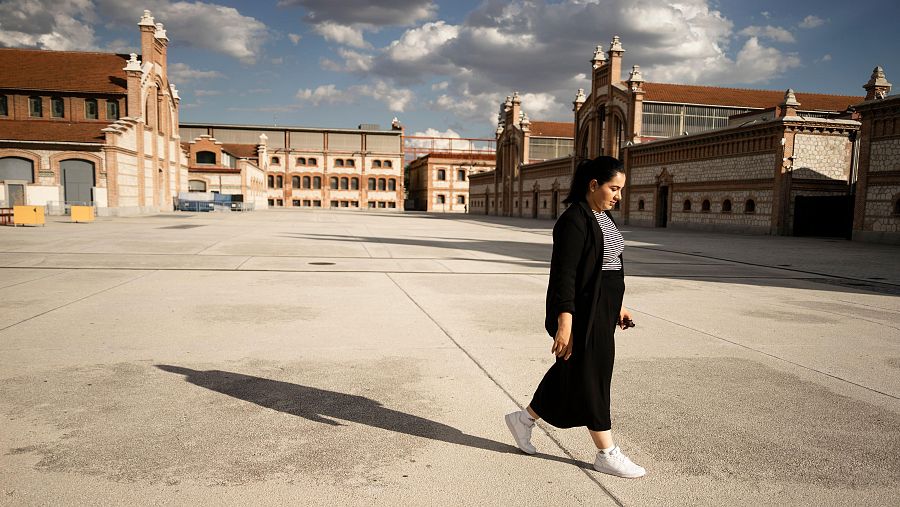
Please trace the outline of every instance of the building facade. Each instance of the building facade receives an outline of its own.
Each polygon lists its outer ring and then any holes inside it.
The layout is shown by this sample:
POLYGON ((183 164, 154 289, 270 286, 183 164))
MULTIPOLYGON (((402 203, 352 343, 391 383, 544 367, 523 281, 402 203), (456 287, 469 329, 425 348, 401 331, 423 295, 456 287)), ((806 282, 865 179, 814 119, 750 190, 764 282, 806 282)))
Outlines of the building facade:
POLYGON ((117 54, 19 49, 0 49, 0 200, 10 206, 17 204, 63 206, 67 204, 93 204, 99 214, 134 214, 173 209, 173 198, 187 186, 187 159, 179 144, 178 126, 179 96, 167 73, 168 39, 163 25, 156 23, 148 10, 138 22, 142 54, 126 56, 117 54))
POLYGON ((402 127, 395 121, 390 130, 368 129, 321 129, 317 128, 187 123, 180 124, 183 137, 193 139, 208 136, 222 143, 233 152, 245 153, 246 158, 265 173, 267 205, 271 208, 292 207, 403 210, 403 176, 402 127))
POLYGON ((265 136, 261 136, 260 145, 256 147, 241 145, 226 145, 207 135, 202 135, 197 138, 183 144, 188 152, 188 178, 187 191, 192 192, 211 192, 241 196, 241 202, 252 203, 252 209, 267 209, 266 173, 257 166, 258 152, 265 144, 265 136))
POLYGON ((470 204, 469 180, 473 175, 494 170, 495 156, 491 154, 467 153, 452 153, 434 152, 417 158, 408 165, 408 198, 412 204, 412 209, 430 212, 467 212, 470 204))
POLYGON ((867 91, 866 100, 855 107, 862 122, 860 139, 858 173, 854 205, 853 240, 900 244, 900 96, 887 97, 892 85, 885 79, 884 70, 876 66, 870 79, 864 87, 867 91))

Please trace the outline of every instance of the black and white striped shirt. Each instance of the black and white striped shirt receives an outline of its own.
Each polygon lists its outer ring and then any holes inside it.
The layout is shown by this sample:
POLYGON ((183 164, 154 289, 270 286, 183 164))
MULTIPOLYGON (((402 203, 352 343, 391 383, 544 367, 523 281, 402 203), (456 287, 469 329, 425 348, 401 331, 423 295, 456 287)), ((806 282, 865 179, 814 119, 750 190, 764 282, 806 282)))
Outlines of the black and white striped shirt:
POLYGON ((602 270, 622 270, 622 264, 619 256, 624 252, 624 240, 622 235, 614 223, 605 212, 602 213, 592 210, 600 226, 603 233, 604 247, 602 270))

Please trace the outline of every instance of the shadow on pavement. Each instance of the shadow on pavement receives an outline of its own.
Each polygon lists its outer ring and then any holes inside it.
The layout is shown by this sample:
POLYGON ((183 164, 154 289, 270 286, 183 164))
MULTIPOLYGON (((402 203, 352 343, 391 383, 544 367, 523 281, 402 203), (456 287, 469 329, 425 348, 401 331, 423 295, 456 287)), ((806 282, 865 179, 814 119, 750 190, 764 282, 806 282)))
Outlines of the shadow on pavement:
MULTIPOLYGON (((185 376, 186 382, 264 407, 332 426, 342 426, 338 419, 414 436, 503 453, 520 454, 519 450, 511 445, 464 433, 454 427, 410 414, 387 408, 370 398, 237 373, 217 370, 198 370, 172 365, 156 365, 160 370, 185 376)), ((585 468, 592 468, 591 464, 576 460, 544 454, 538 454, 534 456, 585 468)), ((498 424, 502 424, 502 418, 498 417, 498 424)))

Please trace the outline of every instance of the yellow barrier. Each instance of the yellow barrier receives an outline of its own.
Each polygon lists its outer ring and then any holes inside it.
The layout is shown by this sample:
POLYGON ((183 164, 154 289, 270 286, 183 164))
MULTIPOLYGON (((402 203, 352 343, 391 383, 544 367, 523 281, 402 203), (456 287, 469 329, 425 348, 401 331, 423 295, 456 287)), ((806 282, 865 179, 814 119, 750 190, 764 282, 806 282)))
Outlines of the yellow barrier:
POLYGON ((90 222, 94 221, 94 208, 91 206, 71 206, 71 222, 90 222))
POLYGON ((43 206, 14 206, 14 215, 13 220, 15 226, 22 225, 45 225, 45 211, 43 206))

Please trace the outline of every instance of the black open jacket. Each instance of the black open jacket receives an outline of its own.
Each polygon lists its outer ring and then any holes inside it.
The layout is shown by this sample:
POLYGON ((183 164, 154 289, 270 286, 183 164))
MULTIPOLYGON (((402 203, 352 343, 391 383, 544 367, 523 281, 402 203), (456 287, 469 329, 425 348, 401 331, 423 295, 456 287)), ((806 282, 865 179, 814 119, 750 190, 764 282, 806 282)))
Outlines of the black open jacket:
MULTIPOLYGON (((546 302, 545 328, 551 337, 557 333, 559 314, 563 312, 573 313, 573 338, 577 345, 584 342, 591 330, 599 299, 604 246, 602 230, 588 203, 578 202, 569 206, 557 220, 553 229, 553 246, 546 302)), ((624 261, 621 254, 620 259, 624 269, 624 261)), ((609 212, 605 212, 612 219, 609 212)))

